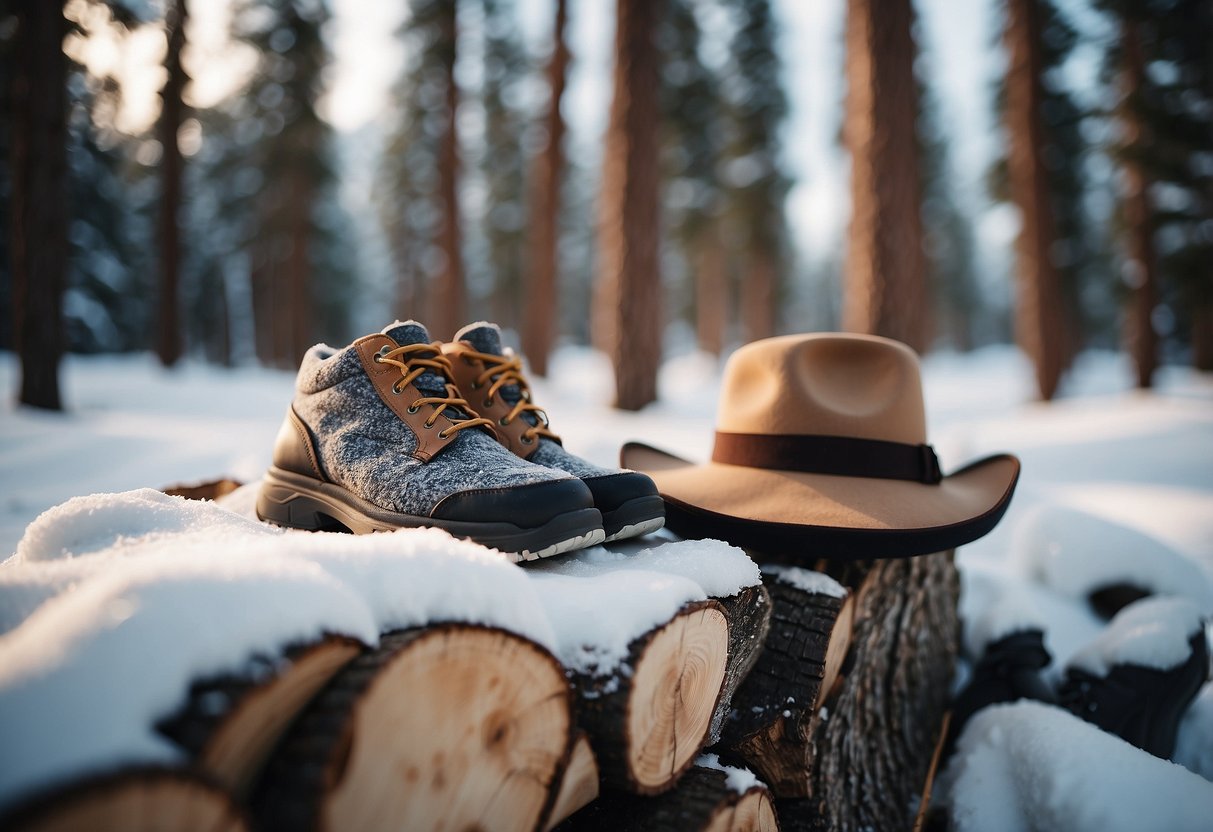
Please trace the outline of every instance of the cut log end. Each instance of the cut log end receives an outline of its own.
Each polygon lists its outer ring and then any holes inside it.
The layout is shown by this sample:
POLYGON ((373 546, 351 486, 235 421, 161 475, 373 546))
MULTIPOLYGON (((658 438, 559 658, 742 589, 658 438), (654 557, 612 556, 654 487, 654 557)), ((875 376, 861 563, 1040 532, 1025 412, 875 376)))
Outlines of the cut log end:
POLYGON ((246 832, 250 827, 245 815, 222 789, 190 773, 163 769, 134 769, 94 778, 42 796, 0 819, 0 828, 14 832, 74 832, 78 830, 122 830, 129 832, 246 832))
POLYGON ((290 732, 281 752, 271 763, 257 804, 259 819, 269 828, 373 829, 389 818, 398 828, 532 830, 538 825, 557 771, 567 751, 571 726, 571 700, 562 668, 548 652, 521 637, 490 628, 450 624, 385 636, 379 649, 354 661, 318 698, 290 732))
POLYGON ((635 664, 626 724, 627 760, 630 778, 641 793, 654 792, 665 787, 687 767, 698 753, 706 737, 725 676, 729 632, 727 620, 719 607, 712 605, 678 615, 652 637, 635 664))
POLYGON ((739 798, 735 804, 721 808, 713 815, 704 832, 778 832, 779 827, 775 810, 769 792, 764 789, 755 788, 748 791, 739 798))
POLYGON ((580 732, 571 749, 568 762, 564 769, 545 830, 550 830, 562 821, 597 798, 599 794, 599 775, 597 763, 586 734, 580 732))

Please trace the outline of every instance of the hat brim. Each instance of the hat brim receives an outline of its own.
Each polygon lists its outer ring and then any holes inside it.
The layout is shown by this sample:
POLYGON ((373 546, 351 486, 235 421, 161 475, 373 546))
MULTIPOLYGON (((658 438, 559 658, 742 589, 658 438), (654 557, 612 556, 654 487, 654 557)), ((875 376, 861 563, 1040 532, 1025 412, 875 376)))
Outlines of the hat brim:
POLYGON ((641 443, 627 443, 621 451, 622 466, 650 475, 666 503, 666 527, 685 537, 712 537, 758 551, 796 554, 802 550, 806 558, 859 559, 906 557, 951 549, 980 538, 992 530, 1006 512, 1021 470, 1018 458, 1003 453, 971 463, 935 484, 754 468, 715 462, 697 464, 641 443))

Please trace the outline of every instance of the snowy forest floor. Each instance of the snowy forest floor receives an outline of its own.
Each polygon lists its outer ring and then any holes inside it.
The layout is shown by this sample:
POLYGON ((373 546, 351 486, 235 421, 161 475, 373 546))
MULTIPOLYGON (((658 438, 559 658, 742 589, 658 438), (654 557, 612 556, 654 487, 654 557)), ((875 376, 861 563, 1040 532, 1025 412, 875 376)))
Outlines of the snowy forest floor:
MULTIPOLYGON (((1213 379, 1181 368, 1163 368, 1153 393, 1131 391, 1129 365, 1120 354, 1082 354, 1054 404, 1032 403, 1031 367, 1014 348, 989 348, 970 355, 936 354, 924 360, 929 432, 946 473, 987 452, 1010 451, 1023 459, 1023 475, 1013 505, 999 528, 959 553, 963 582, 962 614, 972 634, 982 613, 1010 596, 1025 596, 1046 627, 1055 676, 1070 655, 1097 636, 1104 625, 1073 594, 1078 583, 1141 552, 1153 559, 1156 549, 1175 552, 1205 578, 1195 600, 1207 602, 1213 583, 1213 379), (1154 541, 1116 533, 1117 526, 1078 528, 1053 540, 1041 512, 1076 509, 1135 530, 1154 541)), ((243 481, 257 480, 268 463, 272 442, 292 390, 293 374, 252 368, 227 371, 190 363, 171 373, 160 369, 151 356, 69 358, 62 374, 68 412, 54 415, 15 408, 7 394, 0 412, 0 560, 13 551, 27 524, 44 510, 77 495, 184 484, 227 476, 243 481)), ((537 402, 546 407, 567 448, 600 464, 616 464, 620 444, 634 438, 701 460, 710 453, 719 380, 717 362, 698 354, 672 359, 662 369, 660 402, 635 415, 609 409, 610 369, 603 355, 567 347, 554 358, 552 377, 535 383, 537 402)), ((1213 744, 1213 685, 1206 685, 1180 745, 1213 744)), ((0 389, 13 391, 18 380, 15 357, 1 354, 0 389)), ((1213 751, 1197 749, 1185 764, 1213 780, 1213 751)))

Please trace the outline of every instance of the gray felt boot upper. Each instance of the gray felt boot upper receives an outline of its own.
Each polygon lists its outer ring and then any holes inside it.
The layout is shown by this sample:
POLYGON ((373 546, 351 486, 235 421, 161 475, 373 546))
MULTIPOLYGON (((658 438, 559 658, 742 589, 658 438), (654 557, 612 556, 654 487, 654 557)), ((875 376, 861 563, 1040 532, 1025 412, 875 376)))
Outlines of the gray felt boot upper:
MULTIPOLYGON (((610 469, 595 465, 565 450, 560 443, 541 436, 538 440, 538 447, 527 461, 566 472, 582 479, 604 476, 619 473, 619 469, 610 469)), ((505 355, 500 330, 496 324, 487 322, 477 322, 465 326, 455 334, 454 341, 468 341, 476 351, 497 355, 505 355)), ((499 394, 507 403, 514 404, 521 399, 522 393, 518 386, 512 384, 501 387, 499 394)), ((530 412, 524 412, 519 416, 533 425, 538 423, 538 417, 530 412)))
MULTIPOLYGON (((452 441, 425 464, 410 455, 417 447, 417 439, 409 427, 381 400, 353 348, 335 349, 319 344, 305 354, 297 378, 294 408, 313 436, 322 471, 334 483, 386 510, 425 517, 440 500, 454 493, 480 489, 506 488, 571 478, 567 473, 517 458, 480 427, 459 430, 452 441)), ((396 322, 382 331, 400 346, 431 342, 427 331, 419 322, 396 322)), ((413 383, 424 395, 446 396, 445 381, 440 374, 426 372, 413 383)))

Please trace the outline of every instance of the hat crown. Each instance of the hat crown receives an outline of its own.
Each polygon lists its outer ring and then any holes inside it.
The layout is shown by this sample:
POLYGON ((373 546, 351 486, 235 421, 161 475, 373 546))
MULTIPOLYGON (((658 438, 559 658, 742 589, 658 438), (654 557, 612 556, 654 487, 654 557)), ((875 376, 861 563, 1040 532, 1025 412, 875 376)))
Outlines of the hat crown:
POLYGON ((926 422, 918 355, 906 345, 883 337, 840 333, 816 333, 769 338, 747 344, 731 355, 724 372, 717 428, 721 432, 778 435, 830 435, 916 444, 926 443, 926 422))

